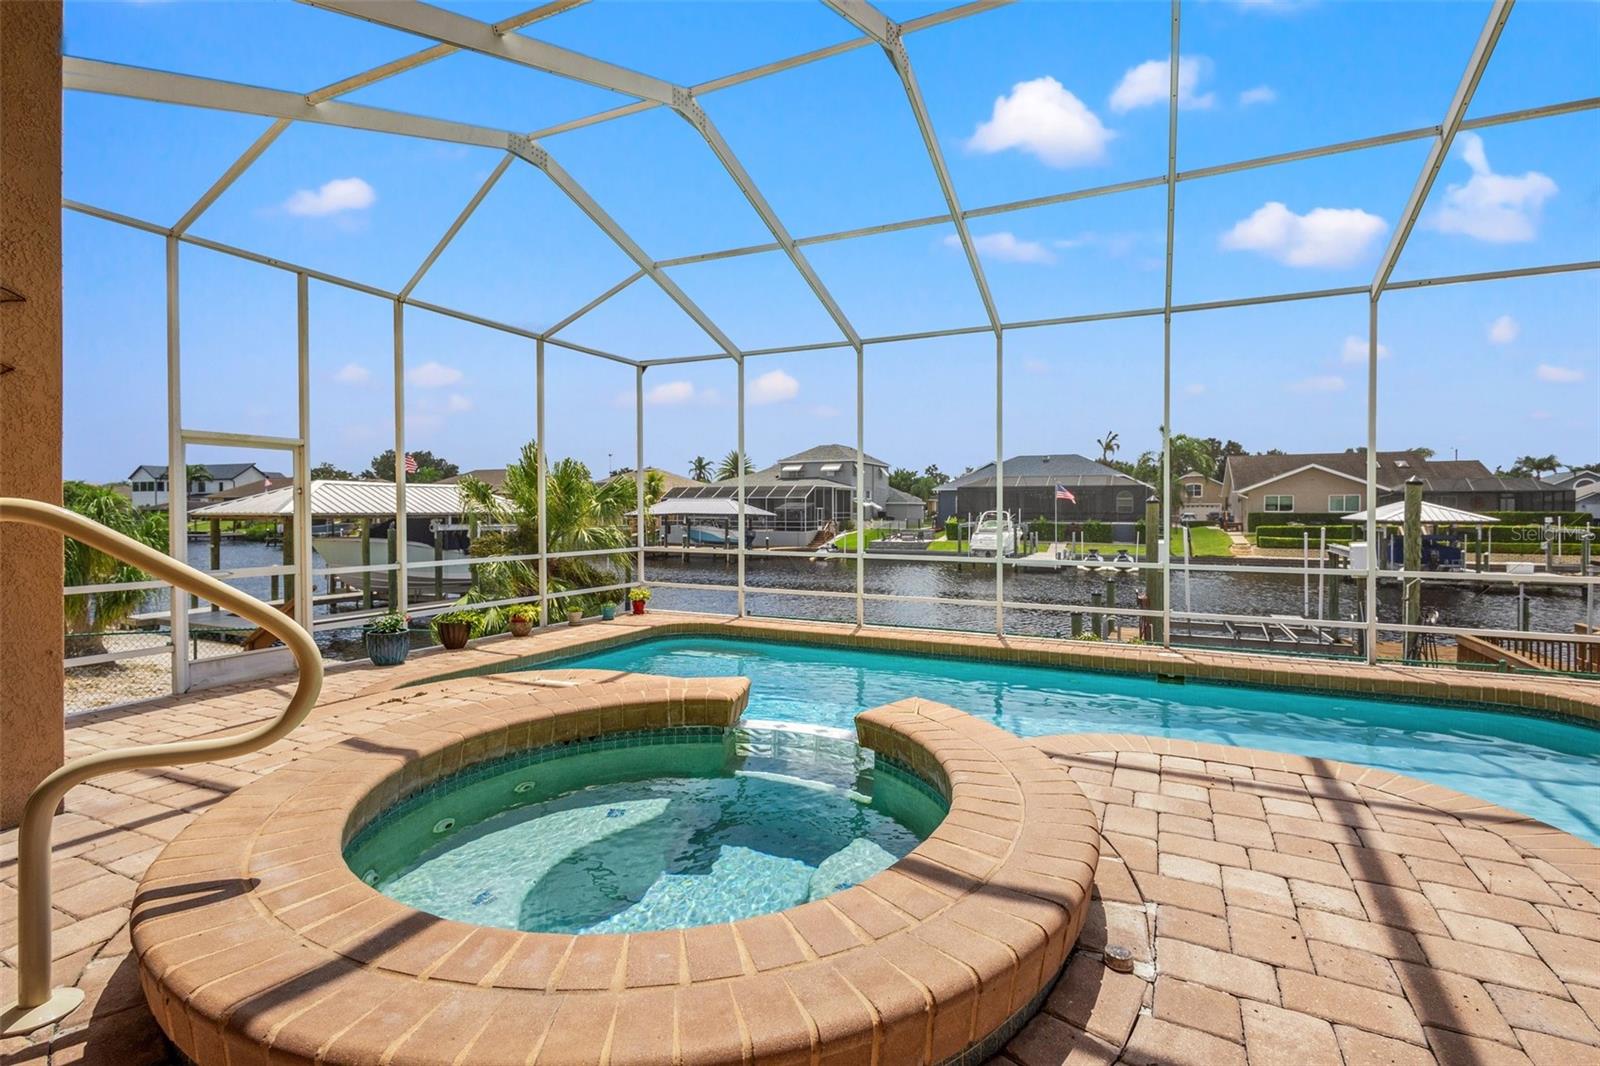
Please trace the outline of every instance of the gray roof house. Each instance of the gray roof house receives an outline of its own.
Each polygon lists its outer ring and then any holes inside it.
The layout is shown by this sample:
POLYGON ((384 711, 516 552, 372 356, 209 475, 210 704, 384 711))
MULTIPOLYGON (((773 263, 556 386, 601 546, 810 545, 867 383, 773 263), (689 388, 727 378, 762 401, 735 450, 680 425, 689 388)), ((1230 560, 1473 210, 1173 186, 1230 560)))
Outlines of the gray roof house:
MULTIPOLYGON (((1022 521, 1059 516, 1060 521, 1132 521, 1142 517, 1145 501, 1153 494, 1153 488, 1120 471, 1075 453, 1017 455, 1003 460, 1003 506, 1022 521), (1076 501, 1056 499, 1056 486, 1063 486, 1076 501)), ((996 492, 995 464, 991 462, 937 488, 938 517, 975 515, 995 508, 996 492)))

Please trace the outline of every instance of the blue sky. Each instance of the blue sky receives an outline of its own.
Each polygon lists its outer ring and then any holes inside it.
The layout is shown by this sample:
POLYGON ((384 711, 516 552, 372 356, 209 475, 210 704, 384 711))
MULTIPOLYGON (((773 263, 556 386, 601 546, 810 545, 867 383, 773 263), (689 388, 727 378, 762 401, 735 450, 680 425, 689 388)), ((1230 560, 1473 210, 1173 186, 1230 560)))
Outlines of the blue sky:
MULTIPOLYGON (((1159 175, 1166 170, 1167 5, 1025 2, 909 35, 908 48, 959 197, 967 209, 1159 175)), ((1183 7, 1179 170, 1437 124, 1484 21, 1486 3, 1209 2, 1183 7)), ((1529 452, 1591 462, 1600 456, 1600 275, 1588 273, 1393 292, 1381 302, 1380 447, 1424 446, 1500 464, 1529 452)), ((304 124, 292 127, 196 222, 193 233, 396 290, 502 158, 494 151, 304 124)), ((790 231, 800 237, 942 213, 944 203, 898 79, 879 49, 861 48, 700 99, 790 231)), ((1368 283, 1427 151, 1416 141, 1179 184, 1173 298, 1180 304, 1368 283)), ((1249 449, 1328 450, 1364 442, 1366 301, 1353 297, 1181 314, 1173 319, 1173 427, 1240 441, 1249 449)), ((1600 258, 1600 111, 1484 128, 1458 138, 1395 273, 1401 279, 1600 258)), ((165 458, 164 254, 159 238, 67 212, 67 474, 106 481, 165 458)), ((424 47, 426 41, 293 3, 68 2, 66 54, 306 92, 424 47)), ((516 162, 417 288, 416 297, 533 329, 546 328, 634 271, 633 264, 539 172, 516 162)), ((972 220, 999 314, 1009 321, 1161 306, 1165 194, 1159 186, 972 220)), ((1003 379, 1007 452, 1095 452, 1094 438, 1118 430, 1126 454, 1158 446, 1162 404, 1159 317, 1008 331, 1003 379)), ((209 429, 289 435, 295 431, 294 279, 280 271, 186 245, 181 270, 184 423, 209 429)), ((771 241, 767 230, 690 125, 661 109, 544 139, 545 146, 657 260, 771 241)), ((68 93, 64 186, 68 197, 170 226, 269 123, 249 116, 68 93)), ((595 0, 521 32, 681 83, 693 84, 855 36, 822 5, 788 0, 663 3, 595 0)), ((407 440, 470 467, 503 465, 534 431, 533 343, 412 308, 406 312, 407 440)), ((869 346, 865 379, 867 449, 893 464, 955 471, 993 459, 994 338, 983 334, 869 346)), ((807 246, 806 256, 862 336, 983 324, 984 310, 949 224, 807 246)), ((367 295, 311 284, 312 456, 356 470, 393 441, 391 307, 367 295)), ((461 53, 362 89, 347 100, 528 132, 621 104, 625 96, 461 53)), ((1600 95, 1600 4, 1551 1, 1517 6, 1470 111, 1473 117, 1600 95)), ((854 442, 855 365, 848 349, 756 357, 747 361, 747 450, 760 465, 820 442, 854 442)), ((670 268, 667 273, 743 348, 832 341, 840 334, 786 257, 775 252, 670 268)), ((548 444, 597 468, 633 463, 633 369, 551 347, 548 362, 548 444)), ((727 361, 653 368, 646 375, 647 463, 682 470, 696 453, 718 458, 736 443, 735 368, 727 361)), ((712 353, 717 346, 646 278, 562 334, 634 359, 712 353)), ((445 4, 486 22, 511 16, 521 2, 445 4)), ((284 469, 285 456, 197 451, 197 460, 252 458, 284 469)), ((924 1, 884 7, 902 21, 944 6, 924 1)))

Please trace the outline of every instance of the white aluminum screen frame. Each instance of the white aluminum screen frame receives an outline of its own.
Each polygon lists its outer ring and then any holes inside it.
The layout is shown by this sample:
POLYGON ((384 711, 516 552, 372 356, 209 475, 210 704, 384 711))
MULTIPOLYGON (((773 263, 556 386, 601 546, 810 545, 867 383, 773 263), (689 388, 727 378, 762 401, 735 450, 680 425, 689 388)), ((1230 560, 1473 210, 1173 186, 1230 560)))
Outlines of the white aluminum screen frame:
MULTIPOLYGON (((863 35, 691 87, 680 86, 513 33, 584 1, 554 0, 493 25, 405 0, 301 0, 325 9, 433 39, 425 49, 302 95, 70 57, 64 60, 65 88, 261 115, 275 120, 171 226, 64 199, 63 208, 163 237, 168 261, 168 419, 171 466, 183 456, 177 292, 178 248, 185 243, 296 274, 301 346, 299 436, 272 445, 295 447, 297 487, 309 449, 305 286, 312 279, 388 300, 393 308, 395 455, 405 455, 404 317, 407 306, 531 340, 536 368, 535 427, 541 450, 538 490, 540 526, 538 595, 527 599, 548 609, 548 547, 544 539, 545 346, 551 345, 635 368, 635 476, 638 511, 644 512, 644 376, 651 367, 730 358, 737 371, 737 498, 744 499, 744 364, 747 357, 849 348, 856 357, 856 477, 865 483, 864 363, 867 346, 988 332, 995 342, 997 509, 1003 508, 1004 338, 1009 331, 1160 315, 1163 325, 1162 486, 1171 484, 1171 332, 1173 315, 1217 309, 1366 294, 1369 300, 1366 499, 1377 500, 1377 319, 1380 297, 1389 291, 1600 269, 1596 259, 1395 282, 1391 275, 1457 132, 1599 109, 1600 97, 1571 100, 1468 120, 1465 113, 1515 1, 1496 0, 1440 124, 1184 171, 1177 168, 1180 1, 1170 2, 1167 170, 1166 174, 964 210, 959 202, 903 41, 906 34, 980 15, 1007 0, 979 0, 897 24, 863 0, 822 0, 863 35), (506 154, 401 289, 393 291, 190 234, 194 222, 297 120, 500 148, 506 154), (880 48, 901 82, 947 208, 946 213, 809 236, 792 237, 694 98, 874 44, 880 48), (1183 182, 1416 140, 1430 140, 1427 161, 1370 285, 1278 293, 1186 304, 1172 303, 1176 186, 1183 182), (505 172, 519 160, 539 169, 635 263, 635 271, 545 330, 536 331, 416 299, 411 293, 505 172), (1166 192, 1164 304, 1015 322, 1000 321, 966 223, 971 219, 1158 186, 1166 192), (537 138, 603 123, 663 106, 690 122, 772 233, 773 242, 662 260, 652 259, 546 151, 537 138), (808 245, 945 224, 954 226, 989 321, 964 327, 861 338, 804 258, 808 245), (526 134, 336 102, 338 97, 464 49, 635 96, 634 102, 526 134), (664 274, 670 266, 782 251, 840 330, 841 340, 743 351, 664 274), (717 353, 639 360, 560 339, 555 335, 643 278, 655 284, 719 345, 717 353)), ((1329 626, 1363 629, 1366 660, 1376 661, 1378 631, 1456 632, 1449 628, 1380 623, 1376 616, 1377 580, 1450 579, 1379 569, 1369 552, 1364 622, 1329 626)), ((1171 645, 1171 619, 1251 618, 1180 611, 1172 608, 1172 574, 1211 568, 1243 573, 1264 568, 1177 563, 1165 552, 1157 563, 1164 593, 1159 611, 1119 608, 1120 614, 1161 618, 1164 644, 1171 645)), ((854 593, 750 587, 751 593, 854 598, 857 624, 865 625, 865 602, 886 597, 864 592, 865 537, 857 537, 854 593)), ((1004 638, 1006 607, 1051 610, 1056 606, 1007 601, 1004 560, 996 559, 994 598, 947 601, 994 608, 996 634, 1004 638)), ((767 554, 744 547, 744 513, 739 509, 736 614, 745 615, 745 557, 767 554)), ((1550 575, 1537 582, 1582 585, 1591 624, 1598 577, 1569 578, 1550 575)), ((182 549, 184 504, 169 492, 175 553, 182 549)), ((186 656, 174 638, 173 691, 187 689, 186 656)), ((402 529, 406 516, 404 465, 396 462, 396 518, 402 529)), ((393 561, 401 602, 408 602, 408 565, 403 551, 393 561)), ((646 584, 644 523, 640 520, 635 567, 646 584)), ((1171 543, 1171 510, 1161 489, 1162 542, 1171 543)), ((1318 567, 1271 567, 1276 574, 1316 574, 1318 567)), ((855 493, 856 528, 864 528, 864 495, 855 493)), ((295 583, 310 582, 310 565, 297 569, 295 583)), ((1368 515, 1368 543, 1374 541, 1375 519, 1368 515)), ((661 587, 708 587, 660 581, 661 587)))

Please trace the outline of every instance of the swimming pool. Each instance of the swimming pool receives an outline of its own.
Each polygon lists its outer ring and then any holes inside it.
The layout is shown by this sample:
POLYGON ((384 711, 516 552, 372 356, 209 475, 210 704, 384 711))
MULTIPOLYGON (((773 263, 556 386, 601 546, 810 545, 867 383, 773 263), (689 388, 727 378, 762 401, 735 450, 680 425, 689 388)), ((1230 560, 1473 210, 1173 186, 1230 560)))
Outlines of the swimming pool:
POLYGON ((560 933, 640 932, 738 920, 803 904, 848 888, 895 863, 937 827, 947 807, 931 787, 859 750, 854 741, 814 730, 754 726, 734 729, 686 728, 618 736, 520 753, 448 778, 378 817, 345 849, 346 862, 363 880, 401 903, 445 918, 501 928, 560 933))
POLYGON ((1490 800, 1600 844, 1600 729, 1567 721, 1483 710, 1191 682, 1179 685, 1125 675, 803 645, 695 637, 656 639, 562 661, 559 665, 688 677, 743 675, 752 682, 748 717, 848 728, 860 710, 916 695, 945 703, 1023 736, 1071 732, 1137 733, 1289 752, 1390 769, 1490 800))

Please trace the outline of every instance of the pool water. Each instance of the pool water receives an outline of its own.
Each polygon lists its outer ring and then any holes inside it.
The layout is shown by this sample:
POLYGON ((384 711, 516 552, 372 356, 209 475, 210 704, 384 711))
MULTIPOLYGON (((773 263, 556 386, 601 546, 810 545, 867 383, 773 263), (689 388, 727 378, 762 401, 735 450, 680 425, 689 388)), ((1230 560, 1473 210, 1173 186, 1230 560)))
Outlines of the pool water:
POLYGON ((893 864, 936 827, 946 809, 927 785, 873 760, 846 737, 780 728, 653 732, 551 749, 491 764, 445 782, 383 815, 345 850, 349 867, 382 892, 418 910, 476 924, 550 933, 635 932, 735 920, 802 904, 847 888, 893 864))
POLYGON ((686 677, 743 675, 751 680, 750 717, 847 728, 860 710, 916 695, 947 704, 1023 736, 1076 732, 1136 733, 1282 751, 1389 769, 1481 797, 1600 844, 1600 728, 1549 718, 1445 706, 1198 683, 1170 684, 1135 676, 791 644, 689 637, 652 640, 562 661, 560 665, 686 677))

